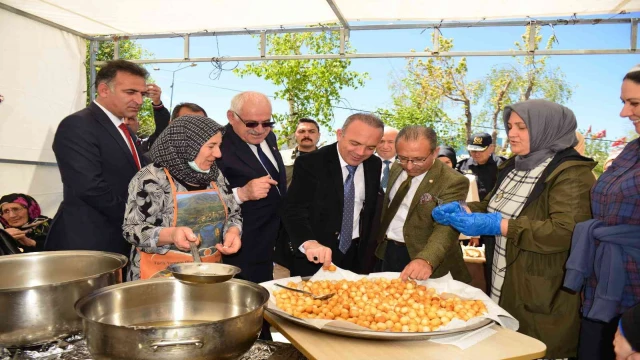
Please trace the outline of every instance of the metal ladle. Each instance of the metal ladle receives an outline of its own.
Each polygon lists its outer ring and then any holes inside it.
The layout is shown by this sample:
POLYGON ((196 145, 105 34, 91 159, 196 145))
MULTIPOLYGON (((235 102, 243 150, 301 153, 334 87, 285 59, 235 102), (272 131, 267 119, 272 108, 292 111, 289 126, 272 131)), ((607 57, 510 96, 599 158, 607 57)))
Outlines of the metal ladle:
POLYGON ((184 263, 172 264, 167 268, 173 275, 177 279, 186 282, 204 284, 213 284, 223 282, 231 279, 237 274, 241 272, 241 269, 235 266, 218 263, 202 263, 197 246, 194 242, 190 242, 190 247, 191 253, 195 261, 191 263, 184 263))
POLYGON ((273 283, 278 287, 279 287, 296 292, 302 293, 310 296, 315 300, 327 300, 337 294, 333 293, 322 295, 314 295, 313 293, 306 291, 281 285, 277 283, 273 283))

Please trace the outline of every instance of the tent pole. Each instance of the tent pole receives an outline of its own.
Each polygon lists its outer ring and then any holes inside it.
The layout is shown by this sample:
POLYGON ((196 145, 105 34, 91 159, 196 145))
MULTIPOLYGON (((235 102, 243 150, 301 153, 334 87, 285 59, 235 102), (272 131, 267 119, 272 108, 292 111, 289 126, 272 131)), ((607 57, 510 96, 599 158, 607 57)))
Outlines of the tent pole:
POLYGON ((93 101, 96 97, 96 89, 95 85, 96 77, 96 57, 98 50, 98 41, 94 40, 90 40, 89 52, 90 50, 89 64, 88 64, 90 72, 90 85, 89 83, 90 100, 93 101))

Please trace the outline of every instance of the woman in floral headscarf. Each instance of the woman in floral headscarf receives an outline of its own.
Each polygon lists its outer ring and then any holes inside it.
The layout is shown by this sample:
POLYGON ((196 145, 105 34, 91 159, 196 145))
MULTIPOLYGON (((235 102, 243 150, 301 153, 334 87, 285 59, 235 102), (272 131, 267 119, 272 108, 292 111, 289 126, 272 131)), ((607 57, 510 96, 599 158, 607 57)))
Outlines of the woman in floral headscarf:
POLYGON ((1 213, 0 222, 4 230, 17 242, 19 247, 25 252, 32 252, 43 251, 44 244, 50 225, 50 218, 41 215, 41 208, 35 199, 28 195, 19 193, 13 193, 3 196, 0 200, 0 205, 1 213))
POLYGON ((242 215, 227 181, 216 165, 216 159, 221 157, 220 146, 224 128, 213 120, 205 116, 186 115, 175 119, 162 133, 154 143, 149 153, 153 163, 141 169, 130 182, 123 227, 124 236, 134 247, 130 259, 129 280, 147 279, 163 272, 169 264, 194 261, 189 251, 191 242, 198 245, 202 262, 219 262, 222 254, 230 256, 241 248, 242 215))

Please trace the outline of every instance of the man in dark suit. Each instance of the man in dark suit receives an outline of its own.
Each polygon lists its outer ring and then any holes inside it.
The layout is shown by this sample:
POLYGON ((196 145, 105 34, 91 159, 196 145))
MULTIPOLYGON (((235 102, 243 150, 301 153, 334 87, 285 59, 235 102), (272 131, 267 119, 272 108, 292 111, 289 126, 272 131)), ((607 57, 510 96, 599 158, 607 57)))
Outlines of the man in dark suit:
POLYGON ((286 174, 283 162, 277 147, 276 137, 271 130, 275 124, 271 121, 272 109, 269 99, 263 94, 255 92, 243 92, 233 98, 227 116, 229 123, 226 127, 221 147, 222 158, 217 160, 218 166, 229 182, 237 202, 241 204, 241 208, 243 219, 242 248, 234 255, 223 256, 223 262, 240 267, 242 271, 238 277, 258 283, 273 279, 274 248, 280 225, 280 218, 277 212, 286 191, 286 174))
POLYGON ((148 73, 144 68, 123 60, 114 60, 102 67, 96 77, 97 98, 86 108, 68 116, 59 125, 54 138, 53 147, 63 181, 63 200, 54 219, 45 244, 45 250, 94 250, 114 252, 129 256, 132 247, 122 236, 122 226, 129 183, 142 164, 129 131, 121 119, 137 116, 147 90, 146 81, 148 73))
POLYGON ((363 262, 371 235, 372 220, 380 187, 381 159, 372 155, 383 135, 384 123, 373 114, 358 113, 348 117, 342 128, 337 131, 338 141, 297 159, 294 166, 293 180, 289 189, 283 212, 283 221, 296 254, 291 271, 292 275, 306 276, 314 274, 321 266, 328 267, 332 262, 339 267, 356 272, 361 272, 363 262))

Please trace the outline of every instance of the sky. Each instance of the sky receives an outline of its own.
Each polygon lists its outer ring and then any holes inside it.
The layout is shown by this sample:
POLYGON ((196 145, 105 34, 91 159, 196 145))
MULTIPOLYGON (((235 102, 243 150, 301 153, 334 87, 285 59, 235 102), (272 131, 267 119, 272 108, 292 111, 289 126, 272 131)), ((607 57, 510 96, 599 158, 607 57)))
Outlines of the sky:
MULTIPOLYGON (((621 80, 629 69, 640 62, 638 54, 619 55, 581 55, 551 56, 548 61, 548 66, 558 68, 565 74, 567 82, 573 86, 573 96, 565 105, 574 111, 578 122, 578 129, 585 130, 591 125, 593 133, 606 128, 606 139, 615 140, 630 133, 634 129, 629 120, 618 116, 621 109, 620 92, 621 80)), ((227 124, 226 114, 231 98, 240 91, 251 90, 271 95, 279 89, 268 81, 252 76, 241 78, 230 71, 216 72, 211 63, 198 63, 197 67, 188 67, 175 73, 175 82, 173 94, 173 105, 182 102, 194 102, 204 107, 210 117, 222 124, 227 124)), ((394 78, 402 78, 406 60, 401 58, 391 59, 352 59, 350 70, 368 73, 369 77, 363 88, 342 90, 343 101, 337 106, 369 111, 382 107, 391 107, 391 91, 389 87, 394 78)), ((595 49, 628 48, 630 43, 630 28, 628 24, 618 25, 600 24, 547 27, 543 28, 543 46, 551 34, 555 33, 559 43, 555 45, 554 49, 595 49)), ((414 49, 419 51, 431 46, 431 31, 410 30, 351 31, 351 46, 361 53, 384 52, 406 52, 414 49)), ((480 28, 442 29, 442 36, 454 39, 454 51, 507 50, 514 48, 514 42, 520 40, 524 27, 505 27, 501 28, 480 28)), ((259 39, 248 36, 193 37, 190 41, 192 57, 259 55, 258 47, 259 39)), ((183 38, 167 39, 137 40, 140 45, 153 54, 151 58, 183 58, 183 38)), ((166 107, 170 105, 172 72, 189 64, 185 62, 181 64, 171 63, 145 65, 156 83, 163 89, 162 100, 166 107)), ((515 64, 516 60, 512 57, 468 57, 468 80, 482 79, 495 65, 515 64)), ((339 127, 347 116, 358 111, 335 108, 334 127, 339 127)), ((272 99, 275 113, 286 113, 288 109, 286 102, 272 99)), ((322 128, 322 141, 333 141, 334 136, 322 128)), ((234 62, 225 64, 224 68, 229 69, 247 64, 234 62)), ((446 107, 450 116, 458 116, 460 111, 446 107)), ((640 13, 632 13, 616 17, 638 17, 640 13)))

